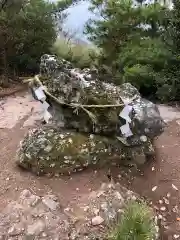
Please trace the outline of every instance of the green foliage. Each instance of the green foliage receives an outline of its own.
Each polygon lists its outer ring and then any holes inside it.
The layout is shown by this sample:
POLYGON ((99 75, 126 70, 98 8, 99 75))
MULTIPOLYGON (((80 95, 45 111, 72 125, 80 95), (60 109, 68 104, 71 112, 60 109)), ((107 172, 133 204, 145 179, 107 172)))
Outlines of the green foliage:
POLYGON ((118 84, 125 82, 130 82, 136 86, 144 96, 148 97, 152 96, 162 101, 171 100, 177 100, 179 91, 179 81, 180 77, 177 71, 179 62, 176 54, 180 55, 180 1, 174 0, 175 7, 174 10, 170 10, 167 4, 159 4, 163 1, 155 1, 148 4, 145 0, 140 1, 122 0, 124 1, 112 0, 105 2, 101 0, 91 0, 91 5, 90 10, 96 13, 97 18, 90 20, 87 24, 85 32, 91 41, 101 49, 101 53, 98 57, 97 63, 109 72, 109 78, 118 84))
POLYGON ((58 56, 59 58, 63 58, 68 61, 72 62, 74 65, 75 66, 81 68, 85 68, 89 67, 94 64, 95 64, 94 60, 96 57, 96 50, 95 48, 88 45, 86 45, 75 43, 62 37, 57 39, 52 48, 52 52, 58 56))
POLYGON ((0 11, 0 67, 1 65, 0 73, 6 75, 7 75, 15 71, 16 74, 23 73, 28 73, 28 72, 32 74, 38 70, 38 65, 41 55, 45 53, 50 53, 50 49, 56 38, 56 31, 60 26, 56 23, 62 22, 65 16, 62 11, 77 1, 70 0, 62 0, 56 3, 51 3, 50 1, 40 0, 29 0, 28 2, 25 0, 20 0, 16 1, 12 1, 10 5, 8 5, 11 2, 7 1, 7 7, 6 4, 0 11))
POLYGON ((110 235, 110 240, 148 240, 155 239, 155 235, 156 231, 154 222, 153 221, 153 216, 152 212, 149 208, 145 203, 129 202, 131 203, 128 203, 119 223, 114 232, 110 235))

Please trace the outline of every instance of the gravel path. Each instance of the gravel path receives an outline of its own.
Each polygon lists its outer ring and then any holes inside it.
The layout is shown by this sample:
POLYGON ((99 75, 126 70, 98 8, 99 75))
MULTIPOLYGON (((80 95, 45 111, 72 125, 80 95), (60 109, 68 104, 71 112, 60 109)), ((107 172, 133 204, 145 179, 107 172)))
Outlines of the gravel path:
MULTIPOLYGON (((0 211, 11 201, 17 199, 19 195, 24 189, 28 189, 39 196, 43 196, 47 194, 52 194, 57 195, 64 207, 70 203, 74 204, 82 199, 90 191, 98 189, 102 182, 107 182, 106 170, 94 171, 89 170, 84 172, 67 177, 57 178, 38 177, 26 172, 22 171, 15 166, 15 155, 18 144, 28 130, 38 124, 42 117, 42 112, 41 107, 37 101, 36 103, 26 91, 4 99, 0 101, 0 167, 0 211)), ((150 199, 157 206, 157 210, 164 220, 162 221, 165 226, 165 230, 169 239, 173 239, 174 233, 177 238, 180 233, 180 222, 176 220, 180 215, 179 211, 180 203, 180 146, 180 111, 178 109, 161 105, 159 107, 162 117, 168 122, 168 126, 166 130, 155 142, 157 150, 157 159, 150 165, 146 166, 138 173, 132 172, 128 174, 128 179, 123 177, 123 172, 119 170, 114 170, 114 178, 129 187, 136 192, 150 199)), ((163 237, 163 240, 167 239, 163 237)))

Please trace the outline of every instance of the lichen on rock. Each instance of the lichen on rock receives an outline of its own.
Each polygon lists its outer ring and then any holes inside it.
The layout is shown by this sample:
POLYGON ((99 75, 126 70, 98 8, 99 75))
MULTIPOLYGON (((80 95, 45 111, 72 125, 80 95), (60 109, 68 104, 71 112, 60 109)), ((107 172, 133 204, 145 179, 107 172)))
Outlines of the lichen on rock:
POLYGON ((148 154, 153 155, 154 151, 148 152, 146 148, 139 147, 135 147, 131 150, 122 143, 115 139, 97 135, 89 134, 85 134, 69 131, 58 131, 56 127, 45 126, 44 127, 33 130, 29 132, 21 143, 17 155, 17 164, 22 167, 31 171, 38 175, 47 173, 58 174, 67 174, 78 171, 81 171, 89 166, 103 167, 109 165, 134 163, 139 159, 144 163, 148 154))
POLYGON ((40 67, 41 71, 41 79, 45 86, 46 85, 49 92, 58 99, 66 103, 75 103, 81 105, 114 105, 114 107, 100 108, 93 107, 86 109, 91 111, 96 118, 96 121, 92 121, 88 114, 81 108, 78 108, 78 111, 71 107, 58 105, 48 96, 48 100, 51 104, 51 111, 54 121, 57 125, 60 118, 63 118, 64 126, 70 129, 76 129, 82 132, 92 132, 104 135, 121 135, 119 128, 124 124, 124 122, 119 115, 125 104, 129 103, 134 108, 130 116, 132 121, 130 124, 133 134, 137 136, 146 135, 149 137, 154 138, 162 133, 165 125, 155 104, 141 97, 137 89, 129 83, 125 83, 119 86, 117 86, 100 81, 96 78, 92 80, 92 78, 87 79, 87 70, 83 71, 77 69, 73 69, 72 65, 64 60, 58 60, 55 56, 43 55, 41 59, 41 63, 40 67))
MULTIPOLYGON (((48 109, 52 116, 52 124, 29 132, 22 142, 17 155, 17 164, 38 174, 45 173, 61 174, 79 171, 89 166, 101 167, 113 164, 127 164, 131 163, 144 164, 150 157, 154 156, 153 139, 162 133, 165 125, 155 104, 141 97, 137 89, 129 83, 125 83, 120 86, 106 83, 98 80, 98 71, 87 69, 84 70, 74 69, 70 63, 62 59, 58 60, 55 56, 45 55, 41 57, 40 72, 40 80, 46 87, 49 93, 45 92, 46 96, 46 100, 50 106, 48 109), (131 107, 129 126, 132 132, 132 136, 126 137, 121 133, 120 129, 127 121, 119 114, 126 105, 131 107)), ((34 89, 38 86, 37 82, 33 82, 30 86, 34 96, 35 95, 34 89)))

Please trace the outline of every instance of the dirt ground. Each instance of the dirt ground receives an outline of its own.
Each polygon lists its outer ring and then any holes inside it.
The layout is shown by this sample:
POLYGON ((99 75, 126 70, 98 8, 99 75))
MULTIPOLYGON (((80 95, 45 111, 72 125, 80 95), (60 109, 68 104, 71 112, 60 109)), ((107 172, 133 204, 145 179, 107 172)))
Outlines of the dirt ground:
MULTIPOLYGON (((0 100, 0 184, 0 211, 4 208, 6 204, 12 200, 16 200, 22 190, 28 189, 39 195, 51 193, 59 197, 61 203, 65 206, 78 201, 91 190, 96 190, 104 182, 108 180, 105 169, 95 171, 89 170, 67 177, 57 178, 37 177, 28 172, 23 171, 16 167, 15 162, 15 156, 17 147, 26 132, 31 128, 39 124, 42 116, 41 105, 33 100, 28 92, 23 92, 7 97, 0 100)), ((162 218, 166 219, 164 228, 167 235, 161 239, 180 239, 180 223, 178 217, 180 218, 179 208, 180 206, 180 136, 180 113, 179 109, 166 106, 159 106, 162 116, 168 123, 166 130, 155 142, 157 155, 155 161, 150 163, 138 172, 129 170, 117 169, 112 170, 114 179, 127 186, 134 191, 147 198, 155 205, 162 218)))

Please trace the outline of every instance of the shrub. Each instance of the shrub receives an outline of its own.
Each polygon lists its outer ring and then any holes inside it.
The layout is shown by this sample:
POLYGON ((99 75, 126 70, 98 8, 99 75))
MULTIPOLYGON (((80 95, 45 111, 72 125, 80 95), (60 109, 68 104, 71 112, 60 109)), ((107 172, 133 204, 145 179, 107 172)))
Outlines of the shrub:
POLYGON ((114 232, 110 237, 110 240, 150 240, 155 239, 155 235, 156 231, 154 222, 153 221, 153 215, 150 209, 145 203, 129 202, 126 207, 123 215, 119 223, 114 232))
POLYGON ((3 8, 0 8, 0 74, 7 76, 7 80, 9 75, 15 74, 17 75, 26 73, 27 74, 31 74, 35 73, 39 71, 39 63, 41 55, 46 53, 50 53, 50 49, 52 45, 56 39, 57 35, 57 21, 59 29, 65 19, 65 15, 63 11, 73 4, 74 4, 79 0, 63 0, 54 2, 50 1, 42 0, 31 0, 27 1, 17 0, 15 1, 4 1, 3 8))
POLYGON ((72 62, 75 66, 81 68, 85 68, 90 67, 93 63, 94 65, 94 59, 96 54, 96 50, 92 46, 80 44, 81 43, 74 43, 71 41, 69 41, 62 37, 63 38, 58 38, 56 42, 54 44, 52 48, 52 52, 58 56, 59 58, 63 58, 68 61, 72 62))

